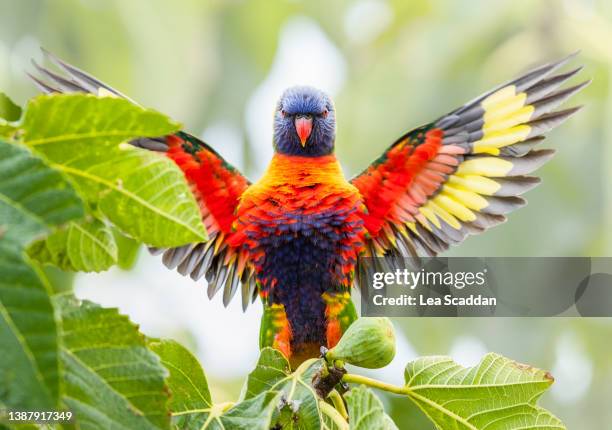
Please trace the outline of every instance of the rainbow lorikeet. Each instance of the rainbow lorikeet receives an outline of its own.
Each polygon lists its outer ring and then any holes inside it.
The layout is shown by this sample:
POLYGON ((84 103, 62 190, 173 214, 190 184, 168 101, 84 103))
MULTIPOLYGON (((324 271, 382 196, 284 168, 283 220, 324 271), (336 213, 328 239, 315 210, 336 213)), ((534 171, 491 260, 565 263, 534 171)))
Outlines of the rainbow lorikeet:
MULTIPOLYGON (((581 68, 550 77, 551 73, 566 63, 570 57, 538 68, 483 95, 432 122, 404 134, 362 173, 347 181, 334 154, 336 124, 334 104, 325 93, 310 87, 293 87, 282 93, 274 114, 274 155, 264 175, 253 184, 204 142, 185 132, 157 138, 141 138, 130 142, 136 146, 164 153, 182 169, 201 207, 203 221, 211 240, 163 250, 163 264, 197 280, 206 275, 209 297, 223 288, 223 301, 226 305, 241 286, 243 307, 259 296, 265 304, 259 346, 272 346, 285 353, 293 365, 318 354, 321 346, 333 347, 357 315, 349 294, 362 256, 399 257, 434 256, 471 235, 505 221, 505 215, 526 203, 519 196, 539 183, 538 177, 527 176, 551 158, 553 150, 534 150, 548 132, 579 109, 554 110, 589 82, 561 90, 557 89, 581 68)), ((101 95, 125 96, 98 80, 52 56, 47 55, 64 73, 64 77, 36 65, 43 79, 31 77, 44 92, 86 92, 101 95)))

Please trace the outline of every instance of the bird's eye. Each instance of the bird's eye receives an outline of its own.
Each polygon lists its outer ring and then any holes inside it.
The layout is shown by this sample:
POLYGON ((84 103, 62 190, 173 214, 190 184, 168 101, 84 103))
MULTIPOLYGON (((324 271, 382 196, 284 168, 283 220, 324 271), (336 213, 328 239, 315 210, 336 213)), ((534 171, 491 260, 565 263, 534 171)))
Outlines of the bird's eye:
POLYGON ((283 109, 282 108, 280 112, 282 116, 282 117, 286 117, 287 116, 287 112, 283 109))
POLYGON ((321 114, 322 117, 325 118, 327 117, 329 113, 328 109, 325 109, 321 114))

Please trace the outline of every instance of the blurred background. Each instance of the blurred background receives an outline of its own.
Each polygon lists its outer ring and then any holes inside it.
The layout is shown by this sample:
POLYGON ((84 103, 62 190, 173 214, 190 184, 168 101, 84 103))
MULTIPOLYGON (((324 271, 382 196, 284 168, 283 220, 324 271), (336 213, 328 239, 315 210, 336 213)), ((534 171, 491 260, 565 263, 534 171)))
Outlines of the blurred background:
MULTIPOLYGON (((550 135, 544 145, 557 149, 557 156, 539 172, 545 182, 527 195, 530 204, 511 216, 508 222, 453 249, 449 256, 612 256, 612 67, 612 2, 604 0, 421 1, 388 0, 324 1, 269 1, 55 0, 0 0, 0 89, 22 104, 37 93, 24 74, 32 69, 30 58, 41 60, 40 45, 69 62, 92 73, 144 105, 153 107, 184 123, 187 130, 202 137, 253 180, 261 174, 271 155, 271 120, 275 100, 286 86, 309 83, 328 91, 335 99, 339 126, 336 150, 348 177, 360 171, 406 130, 430 121, 530 67, 582 50, 569 67, 584 64, 580 79, 593 78, 593 83, 571 101, 586 107, 550 135)), ((420 354, 448 354, 464 365, 473 365, 488 350, 552 371, 557 383, 542 401, 572 429, 612 429, 612 320, 602 319, 395 319, 401 331, 397 360, 377 375, 390 382, 401 383, 404 364, 420 354)), ((132 270, 113 269, 105 273, 72 276, 48 269, 55 285, 65 288, 73 283, 78 296, 121 309, 148 335, 178 338, 200 357, 217 401, 237 399, 243 378, 256 362, 260 307, 258 303, 243 314, 237 302, 225 310, 219 299, 206 300, 204 281, 196 283, 164 268, 159 259, 141 250, 132 270)), ((431 429, 421 414, 403 398, 386 397, 387 409, 401 429, 431 429)))

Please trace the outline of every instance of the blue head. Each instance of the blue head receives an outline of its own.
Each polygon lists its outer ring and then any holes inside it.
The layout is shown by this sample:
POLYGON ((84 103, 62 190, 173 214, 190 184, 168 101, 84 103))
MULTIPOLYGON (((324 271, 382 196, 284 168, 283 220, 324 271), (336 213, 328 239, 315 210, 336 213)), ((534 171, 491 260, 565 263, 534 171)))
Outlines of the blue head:
POLYGON ((280 154, 303 156, 317 156, 328 155, 333 152, 335 139, 335 112, 330 98, 320 90, 305 86, 297 86, 285 90, 280 99, 275 113, 274 128, 274 148, 280 154))

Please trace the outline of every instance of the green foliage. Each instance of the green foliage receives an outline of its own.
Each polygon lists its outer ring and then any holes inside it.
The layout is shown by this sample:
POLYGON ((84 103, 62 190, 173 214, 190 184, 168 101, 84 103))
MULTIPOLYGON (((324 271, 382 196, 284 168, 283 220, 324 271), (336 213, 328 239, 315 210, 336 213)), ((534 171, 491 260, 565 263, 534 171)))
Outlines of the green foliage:
POLYGON ((518 363, 494 353, 485 356, 477 366, 470 368, 463 368, 448 357, 426 357, 418 359, 408 364, 405 371, 407 394, 427 415, 440 429, 453 428, 500 430, 524 428, 535 429, 565 429, 561 421, 536 404, 541 395, 553 382, 551 375, 544 371, 518 363))
POLYGON ((351 418, 350 429, 353 430, 397 430, 397 428, 389 416, 384 411, 382 403, 374 394, 371 390, 364 386, 359 386, 354 388, 346 394, 345 398, 347 403, 348 413, 351 418))
POLYGON ((268 347, 263 349, 255 369, 249 375, 247 379, 247 387, 245 399, 249 399, 266 391, 277 391, 282 393, 282 398, 284 403, 276 420, 276 424, 283 426, 293 426, 288 428, 320 428, 321 420, 317 397, 311 384, 314 375, 323 365, 323 360, 307 360, 292 373, 289 371, 290 367, 288 362, 280 352, 268 347))
POLYGON ((172 422, 174 427, 180 429, 259 429, 264 430, 270 428, 272 418, 279 400, 279 393, 275 391, 266 391, 234 406, 230 404, 213 404, 210 395, 206 378, 202 369, 196 358, 182 346, 174 341, 162 340, 149 340, 149 347, 160 357, 162 364, 171 372, 167 382, 172 395, 169 407, 172 413, 172 422))
POLYGON ((247 379, 246 386, 245 398, 251 398, 266 390, 271 390, 275 382, 284 379, 290 372, 290 366, 288 361, 279 351, 272 348, 267 347, 262 349, 256 367, 249 375, 247 379))
POLYGON ((204 372, 196 358, 185 348, 176 342, 168 340, 149 340, 148 347, 159 356, 163 365, 168 369, 170 374, 167 383, 172 395, 169 405, 173 417, 172 422, 177 428, 200 428, 207 419, 210 414, 212 403, 207 381, 204 372))
POLYGON ((72 187, 58 171, 49 167, 40 159, 21 146, 0 141, 0 224, 5 232, 3 238, 23 245, 57 225, 82 216, 84 213, 81 201, 72 187))
POLYGON ((165 247, 206 240, 206 232, 200 218, 199 209, 179 169, 168 159, 156 153, 119 144, 136 137, 161 136, 177 131, 179 126, 159 113, 141 108, 125 100, 109 97, 99 98, 89 95, 54 95, 37 97, 30 102, 26 111, 23 126, 25 143, 46 158, 52 166, 66 173, 73 181, 90 206, 107 218, 120 229, 136 239, 154 246, 165 247))
POLYGON ((0 138, 10 139, 13 136, 17 129, 11 125, 3 123, 0 119, 0 138))
POLYGON ((116 264, 122 269, 127 270, 134 266, 140 247, 140 243, 124 235, 117 229, 93 217, 87 219, 71 222, 64 228, 58 229, 44 239, 39 240, 30 245, 28 252, 29 256, 41 263, 50 264, 65 271, 100 272, 108 269, 116 264))
POLYGON ((53 264, 63 270, 70 271, 99 272, 107 269, 118 262, 118 248, 111 229, 102 222, 94 218, 72 222, 65 228, 59 229, 45 239, 35 242, 28 250, 29 255, 40 262, 53 264))
POLYGON ((117 263, 120 268, 126 270, 131 269, 134 265, 138 256, 138 253, 140 249, 140 243, 137 241, 123 234, 116 228, 112 228, 113 236, 118 249, 117 258, 117 263))
POLYGON ((64 181, 61 174, 50 168, 24 148, 0 141, 0 274, 0 366, 0 405, 13 408, 32 409, 52 409, 57 405, 58 389, 58 365, 57 330, 54 313, 45 283, 38 272, 32 268, 23 253, 23 247, 32 239, 47 232, 56 225, 83 215, 82 203, 70 185, 64 181))
POLYGON ((278 404, 280 400, 280 394, 273 391, 266 391, 253 398, 244 401, 231 408, 220 417, 220 426, 210 428, 218 428, 240 430, 268 430, 272 425, 273 414, 277 411, 278 404))
POLYGON ((52 306, 45 286, 35 270, 29 266, 19 247, 4 239, 0 239, 0 323, 0 406, 22 410, 52 410, 56 408, 58 393, 58 372, 57 329, 52 306))
POLYGON ((165 381, 167 372, 156 355, 146 348, 144 336, 138 331, 137 327, 115 309, 106 309, 87 301, 80 302, 70 295, 56 296, 55 304, 61 316, 62 326, 61 355, 64 377, 62 399, 65 405, 75 413, 81 423, 88 428, 101 430, 116 427, 135 429, 168 429, 170 416, 167 406, 169 394, 165 381))
POLYGON ((9 138, 15 133, 17 129, 11 124, 8 123, 19 119, 21 115, 21 108, 17 105, 7 96, 3 93, 0 93, 0 137, 9 138))
POLYGON ((7 96, 3 93, 0 93, 0 118, 4 119, 7 121, 17 121, 21 116, 21 107, 16 104, 7 96))

